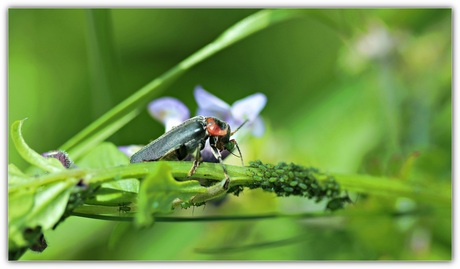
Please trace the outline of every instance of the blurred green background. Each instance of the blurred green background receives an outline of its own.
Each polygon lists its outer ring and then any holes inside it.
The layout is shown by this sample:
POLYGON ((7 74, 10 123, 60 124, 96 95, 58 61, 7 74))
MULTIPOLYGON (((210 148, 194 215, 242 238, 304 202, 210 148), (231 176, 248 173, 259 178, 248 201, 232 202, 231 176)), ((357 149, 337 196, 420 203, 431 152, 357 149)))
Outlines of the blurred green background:
MULTIPOLYGON (((241 141, 245 161, 258 159, 274 163, 282 161, 317 167, 325 172, 346 173, 366 173, 378 176, 389 176, 427 186, 451 186, 452 50, 452 9, 313 9, 302 17, 278 24, 251 36, 199 64, 179 79, 160 95, 177 97, 193 111, 197 108, 192 89, 198 84, 230 104, 250 94, 263 91, 269 100, 262 114, 268 130, 263 137, 241 141)), ((8 124, 28 116, 24 129, 25 140, 39 153, 55 149, 119 102, 211 41, 233 24, 259 10, 252 9, 123 9, 101 10, 67 9, 10 9, 8 21, 8 124)), ((392 217, 384 213, 399 208, 432 208, 429 200, 422 204, 400 197, 374 197, 350 194, 355 202, 343 211, 382 213, 372 217, 329 217, 311 220, 279 219, 245 222, 156 223, 153 228, 137 231, 128 224, 70 217, 55 230, 45 233, 49 246, 42 254, 27 252, 22 260, 78 259, 197 260, 373 260, 440 260, 451 259, 451 208, 435 208, 429 216, 392 217)), ((323 210, 325 205, 298 198, 278 198, 271 194, 247 190, 239 197, 229 197, 221 204, 186 210, 176 210, 175 215, 192 216, 227 214, 258 214, 270 212, 301 212, 323 210)), ((108 139, 118 145, 144 144, 164 133, 163 126, 151 118, 146 111, 108 139)), ((8 162, 27 168, 9 140, 8 162)), ((229 163, 239 164, 237 159, 228 159, 229 163)))

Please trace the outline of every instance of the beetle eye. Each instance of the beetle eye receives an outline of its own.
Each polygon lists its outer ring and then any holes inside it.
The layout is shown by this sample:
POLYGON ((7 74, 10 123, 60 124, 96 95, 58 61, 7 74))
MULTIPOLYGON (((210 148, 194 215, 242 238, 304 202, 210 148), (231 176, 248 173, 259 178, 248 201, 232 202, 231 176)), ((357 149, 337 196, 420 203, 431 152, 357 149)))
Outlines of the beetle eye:
POLYGON ((225 130, 229 127, 227 123, 219 120, 216 120, 216 124, 218 125, 221 130, 225 130))

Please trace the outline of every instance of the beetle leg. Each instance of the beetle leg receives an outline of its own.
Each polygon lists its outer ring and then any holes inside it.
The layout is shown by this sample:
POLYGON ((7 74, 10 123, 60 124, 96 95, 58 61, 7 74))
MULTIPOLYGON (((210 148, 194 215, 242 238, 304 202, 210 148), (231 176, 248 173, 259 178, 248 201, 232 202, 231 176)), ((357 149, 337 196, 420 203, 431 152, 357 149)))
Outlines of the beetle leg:
POLYGON ((201 152, 200 147, 196 149, 195 158, 194 163, 193 161, 193 165, 188 174, 189 177, 193 175, 195 173, 198 166, 200 162, 201 157, 201 153, 199 152, 201 152))
POLYGON ((210 143, 210 144, 214 157, 219 160, 220 163, 223 169, 225 177, 224 180, 223 188, 226 190, 229 188, 230 178, 229 178, 227 170, 224 164, 223 163, 222 158, 220 152, 217 148, 214 143, 210 143))

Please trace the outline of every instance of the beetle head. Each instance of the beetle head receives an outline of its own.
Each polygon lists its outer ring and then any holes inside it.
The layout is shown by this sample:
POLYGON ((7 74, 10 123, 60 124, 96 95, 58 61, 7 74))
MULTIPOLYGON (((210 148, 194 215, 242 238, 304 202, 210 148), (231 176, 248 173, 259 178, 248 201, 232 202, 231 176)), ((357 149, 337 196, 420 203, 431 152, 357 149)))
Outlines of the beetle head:
POLYGON ((231 139, 230 141, 230 137, 234 135, 242 126, 248 122, 248 120, 247 120, 243 122, 235 131, 231 132, 231 128, 230 127, 227 123, 223 122, 223 123, 227 125, 228 130, 225 136, 221 137, 219 137, 218 141, 218 145, 219 143, 222 151, 224 148, 231 152, 234 148, 236 146, 239 152, 239 150, 238 145, 235 139, 231 139))
POLYGON ((213 117, 207 117, 206 120, 206 129, 210 136, 221 137, 230 137, 230 133, 231 133, 229 125, 225 122, 213 117))
POLYGON ((232 152, 235 147, 237 148, 243 167, 244 165, 244 164, 241 152, 239 148, 238 144, 235 139, 231 139, 230 141, 230 136, 233 136, 242 126, 248 122, 248 120, 247 120, 243 122, 235 131, 231 132, 230 127, 229 125, 228 130, 228 134, 217 142, 220 144, 224 144, 223 146, 231 153, 236 156, 233 152, 232 152))
POLYGON ((208 133, 214 140, 213 144, 221 151, 225 149, 232 153, 235 147, 236 147, 239 153, 243 166, 244 165, 241 152, 235 139, 230 139, 230 137, 236 133, 247 121, 243 122, 234 132, 231 132, 231 129, 228 123, 225 122, 213 117, 206 117, 206 129, 208 133))
POLYGON ((239 159, 240 157, 243 167, 244 165, 244 164, 241 152, 237 143, 235 139, 231 139, 224 145, 225 149, 226 149, 232 154, 238 157, 237 155, 233 154, 233 152, 232 152, 235 147, 237 148, 239 155, 239 159))

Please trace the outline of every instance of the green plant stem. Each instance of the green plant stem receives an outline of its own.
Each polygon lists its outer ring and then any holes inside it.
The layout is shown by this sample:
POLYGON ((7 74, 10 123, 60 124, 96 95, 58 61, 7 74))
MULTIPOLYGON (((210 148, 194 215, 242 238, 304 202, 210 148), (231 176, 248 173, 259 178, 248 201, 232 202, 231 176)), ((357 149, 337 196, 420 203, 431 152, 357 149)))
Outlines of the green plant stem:
POLYGON ((450 188, 443 188, 439 186, 424 186, 411 184, 400 179, 394 178, 375 177, 368 175, 354 175, 334 174, 334 176, 344 189, 357 192, 366 193, 371 193, 377 195, 386 195, 390 194, 393 196, 404 196, 417 199, 418 200, 426 200, 450 206, 451 202, 451 193, 450 188))
MULTIPOLYGON (((208 222, 231 221, 248 221, 270 219, 278 218, 301 219, 329 218, 346 217, 364 217, 362 218, 385 216, 398 217, 414 215, 426 214, 430 212, 417 211, 397 212, 336 212, 329 214, 322 211, 315 212, 308 212, 285 214, 287 213, 272 213, 266 214, 244 215, 233 215, 211 216, 180 217, 164 216, 155 216, 155 222, 208 222)), ((77 208, 70 214, 74 216, 111 221, 133 222, 134 217, 129 215, 125 216, 121 215, 104 215, 100 214, 98 215, 87 213, 83 208, 77 208)))
MULTIPOLYGON (((406 197, 420 201, 429 201, 441 206, 450 206, 451 202, 451 196, 448 188, 442 188, 434 189, 407 183, 398 179, 368 176, 364 175, 338 175, 331 174, 344 190, 382 196, 393 197, 406 197)), ((12 192, 25 188, 33 188, 39 186, 75 178, 83 178, 87 184, 100 184, 118 179, 129 178, 142 178, 151 172, 161 162, 148 162, 110 168, 98 169, 72 169, 39 176, 36 180, 24 184, 20 187, 11 187, 8 192, 12 192)), ((172 176, 178 180, 205 179, 219 182, 224 178, 220 164, 208 163, 202 163, 196 173, 191 177, 186 177, 191 166, 191 162, 168 162, 172 169, 172 176)), ((251 174, 258 174, 258 169, 249 167, 227 165, 228 172, 231 178, 230 186, 251 186, 255 181, 251 174)), ((320 181, 326 180, 326 176, 317 178, 320 181)))

